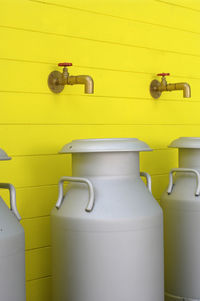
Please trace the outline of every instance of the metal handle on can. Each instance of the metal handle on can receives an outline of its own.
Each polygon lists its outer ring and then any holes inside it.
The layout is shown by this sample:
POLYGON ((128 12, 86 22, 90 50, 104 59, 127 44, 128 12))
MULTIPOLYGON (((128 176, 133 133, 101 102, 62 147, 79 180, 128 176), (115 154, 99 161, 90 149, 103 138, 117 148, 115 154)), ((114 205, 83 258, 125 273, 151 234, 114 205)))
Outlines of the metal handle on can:
POLYGON ((15 215, 16 217, 20 222, 21 218, 21 217, 17 209, 16 202, 16 192, 15 188, 12 184, 6 183, 0 183, 0 188, 4 189, 8 189, 10 193, 10 209, 15 215))
POLYGON ((151 192, 152 192, 151 186, 152 186, 151 180, 151 176, 146 172, 140 172, 140 176, 143 177, 147 178, 146 179, 147 185, 148 190, 151 192))
POLYGON ((170 195, 172 192, 174 184, 173 183, 173 173, 176 172, 187 172, 192 173, 196 175, 196 179, 197 185, 196 189, 195 196, 199 196, 200 194, 200 174, 197 170, 188 168, 174 168, 173 170, 172 168, 169 174, 169 183, 167 191, 168 194, 170 195))
POLYGON ((56 208, 58 209, 61 207, 63 200, 64 195, 63 188, 63 183, 66 182, 70 182, 83 183, 87 185, 88 186, 89 194, 89 199, 87 205, 85 209, 86 212, 90 212, 93 210, 95 202, 94 190, 93 185, 91 181, 85 178, 74 177, 70 177, 67 176, 63 177, 62 177, 59 182, 59 194, 58 199, 56 204, 56 208))

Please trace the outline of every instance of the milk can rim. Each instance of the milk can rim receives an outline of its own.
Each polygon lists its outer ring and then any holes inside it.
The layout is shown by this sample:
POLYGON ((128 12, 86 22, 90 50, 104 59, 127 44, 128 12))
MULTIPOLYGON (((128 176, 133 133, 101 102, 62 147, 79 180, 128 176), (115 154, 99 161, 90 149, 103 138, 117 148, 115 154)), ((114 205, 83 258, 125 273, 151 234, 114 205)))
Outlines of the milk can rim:
POLYGON ((69 143, 63 146, 59 153, 63 154, 68 153, 78 153, 111 152, 118 152, 139 151, 151 151, 152 149, 144 142, 136 138, 107 138, 103 139, 81 139, 73 140, 69 143))
POLYGON ((199 149, 200 147, 200 137, 178 137, 180 138, 176 139, 170 143, 169 147, 172 148, 194 148, 199 149))

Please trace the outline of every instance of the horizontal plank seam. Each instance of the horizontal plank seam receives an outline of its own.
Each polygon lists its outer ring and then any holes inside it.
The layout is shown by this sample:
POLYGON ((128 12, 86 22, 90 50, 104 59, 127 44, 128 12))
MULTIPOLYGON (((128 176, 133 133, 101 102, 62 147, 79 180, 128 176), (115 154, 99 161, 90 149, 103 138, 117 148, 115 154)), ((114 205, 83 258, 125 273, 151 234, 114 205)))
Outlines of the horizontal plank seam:
MULTIPOLYGON (((39 185, 34 185, 20 186, 13 184, 14 185, 16 189, 20 189, 31 188, 36 188, 37 186, 37 188, 45 186, 54 186, 59 184, 51 183, 47 183, 49 184, 39 185)), ((61 176, 63 176, 62 174, 61 176)))
MULTIPOLYGON (((53 154, 55 155, 50 154, 46 153, 48 154, 24 154, 20 155, 10 154, 12 157, 13 158, 19 158, 34 157, 43 157, 54 156, 58 156, 58 157, 61 155, 57 154, 53 154)), ((164 147, 162 148, 153 147, 153 151, 157 152, 158 151, 173 151, 173 149, 169 149, 164 147)), ((147 126, 149 125, 145 125, 143 126, 147 126)), ((156 124, 155 126, 157 126, 156 124)), ((48 188, 48 185, 47 186, 48 188)))
MULTIPOLYGON (((150 25, 157 27, 161 27, 169 29, 187 32, 196 34, 200 34, 199 32, 193 31, 186 29, 176 27, 172 26, 167 26, 166 24, 154 23, 147 21, 136 19, 134 19, 122 16, 109 14, 104 12, 105 13, 91 10, 84 9, 76 7, 67 6, 63 4, 54 3, 50 2, 41 1, 37 0, 28 0, 31 2, 47 5, 59 7, 68 9, 75 10, 88 13, 104 16, 113 18, 121 20, 128 21, 141 24, 150 25)), ((164 2, 162 3, 169 4, 168 2, 165 3, 165 1, 157 1, 160 2, 164 2)), ((175 5, 179 7, 181 5, 175 5)), ((181 7, 186 8, 188 7, 185 7, 181 6, 181 7)), ((191 9, 194 10, 196 9, 191 9)))
POLYGON ((26 279, 26 282, 28 282, 40 279, 46 278, 50 278, 51 276, 52 275, 48 273, 44 276, 43 276, 36 278, 32 277, 34 278, 31 277, 30 279, 26 279))
MULTIPOLYGON (((140 71, 130 70, 117 69, 101 67, 93 66, 75 65, 73 64, 74 67, 86 69, 98 70, 115 72, 119 72, 135 74, 150 75, 155 75, 156 78, 156 75, 151 72, 140 71)), ((2 60, 14 62, 27 63, 51 65, 56 65, 55 62, 34 61, 29 60, 17 59, 10 58, 0 57, 0 60, 2 60)), ((169 77, 171 78, 185 78, 195 80, 200 80, 200 77, 192 77, 189 75, 180 75, 174 74, 169 77)), ((53 94, 49 92, 48 94, 53 94)), ((17 90, 16 92, 18 92, 17 90)), ((44 93, 46 93, 45 91, 44 93)))
POLYGON ((159 2, 164 4, 177 7, 193 11, 198 12, 200 12, 200 10, 198 9, 187 6, 182 5, 166 1, 160 0, 154 0, 155 2, 159 2))
MULTIPOLYGON (((60 157, 66 154, 57 154, 59 153, 51 154, 46 153, 44 154, 19 154, 21 155, 9 154, 12 155, 12 158, 19 158, 34 157, 44 157, 53 156, 60 157)), ((156 148, 156 147, 152 150, 157 151, 170 151, 170 149, 164 148, 156 148)))
POLYGON ((165 49, 148 47, 146 46, 137 45, 126 43, 121 43, 116 41, 112 41, 100 40, 90 38, 75 36, 67 34, 61 34, 55 33, 30 29, 26 29, 18 27, 10 26, 6 26, 1 24, 0 27, 14 30, 30 32, 46 35, 56 36, 66 38, 78 39, 80 40, 89 41, 97 43, 101 43, 106 44, 115 45, 132 48, 144 49, 149 51, 168 53, 176 54, 180 55, 196 57, 200 57, 200 55, 193 53, 181 52, 174 50, 165 49))
POLYGON ((26 252, 32 251, 39 250, 47 248, 51 249, 51 245, 48 245, 39 247, 33 248, 31 248, 25 249, 25 253, 26 252))
MULTIPOLYGON (((160 177, 161 176, 162 177, 168 175, 169 172, 164 172, 166 173, 150 173, 150 174, 152 178, 156 177, 160 177)), ((169 170, 170 172, 170 167, 169 170)), ((148 168, 148 165, 147 166, 148 168)))
POLYGON ((57 182, 56 184, 54 183, 52 184, 51 182, 50 184, 46 184, 42 185, 43 184, 39 185, 35 185, 29 186, 30 185, 24 186, 19 186, 15 185, 15 188, 18 190, 25 189, 40 188, 48 187, 49 188, 52 186, 57 186, 58 184, 57 182))
POLYGON ((33 154, 19 154, 17 155, 9 153, 11 154, 9 155, 12 155, 12 159, 14 156, 15 158, 28 157, 42 157, 47 156, 45 157, 50 156, 54 156, 54 157, 56 156, 61 157, 61 154, 58 154, 58 152, 56 153, 47 153, 41 154, 43 153, 33 154))
MULTIPOLYGON (((187 127, 189 125, 194 126, 192 125, 200 126, 200 124, 194 123, 196 124, 178 123, 172 123, 168 124, 162 123, 155 123, 151 124, 145 123, 47 123, 49 124, 41 123, 0 123, 0 127, 5 127, 3 126, 10 127, 16 126, 20 127, 24 126, 31 127, 36 127, 40 126, 45 127, 59 126, 59 127, 63 126, 68 127, 79 127, 80 125, 83 127, 95 126, 103 128, 104 127, 122 127, 120 126, 127 127, 149 127, 147 126, 157 127, 158 125, 166 127, 177 126, 183 126, 187 127)), ((31 154, 29 155, 33 155, 35 154, 31 154)), ((9 154, 12 155, 12 153, 9 154)), ((26 156, 26 155, 27 154, 23 155, 26 156)))
MULTIPOLYGON (((84 97, 90 99, 93 103, 94 99, 93 101, 94 97, 96 99, 105 98, 108 100, 113 101, 117 99, 126 100, 130 100, 139 101, 143 100, 148 101, 150 100, 154 102, 158 102, 158 100, 156 100, 151 97, 143 97, 123 96, 117 96, 109 95, 111 96, 101 95, 93 95, 89 96, 82 94, 66 94, 64 93, 60 96, 80 97, 84 97)), ((0 90, 0 93, 17 94, 44 95, 50 95, 54 97, 59 97, 59 95, 56 95, 56 96, 51 93, 44 92, 40 92, 22 91, 12 91, 0 90)), ((200 101, 200 100, 194 100, 194 96, 193 99, 167 99, 163 98, 159 100, 159 103, 166 102, 182 102, 190 104, 199 103, 200 101)))
POLYGON ((22 217, 21 222, 31 220, 41 219, 45 218, 49 218, 50 216, 50 214, 46 215, 40 215, 42 216, 38 215, 34 217, 31 217, 23 218, 22 217))
POLYGON ((45 279, 51 279, 52 278, 51 275, 47 275, 49 276, 45 276, 36 278, 30 280, 26 280, 26 282, 31 282, 45 279))
POLYGON ((27 186, 23 187, 22 185, 20 188, 20 186, 15 189, 19 190, 23 189, 38 188, 51 188, 52 186, 56 186, 59 184, 52 184, 48 185, 43 185, 31 186, 27 186))
POLYGON ((51 246, 46 246, 44 247, 40 247, 32 249, 26 250, 26 253, 31 253, 32 251, 44 249, 51 249, 51 246))
POLYGON ((200 123, 186 123, 188 122, 182 123, 126 123, 114 123, 110 124, 102 123, 82 123, 76 122, 78 123, 58 123, 54 124, 50 123, 49 124, 33 123, 8 123, 10 124, 4 123, 0 123, 0 127, 3 126, 27 126, 77 126, 75 127, 84 126, 101 126, 101 127, 105 126, 110 127, 114 126, 119 127, 124 126, 128 127, 139 126, 177 126, 200 126, 200 123))
MULTIPOLYGON (((43 157, 56 156, 60 157, 61 155, 61 154, 49 154, 48 153, 44 154, 28 154, 16 155, 11 153, 10 156, 11 154, 12 158, 22 158, 31 157, 29 158, 34 157, 43 157)), ((154 147, 153 150, 156 151, 171 151, 173 150, 169 149, 162 147, 164 148, 159 147, 159 148, 154 147)), ((66 154, 62 154, 63 155, 64 155, 66 154)))

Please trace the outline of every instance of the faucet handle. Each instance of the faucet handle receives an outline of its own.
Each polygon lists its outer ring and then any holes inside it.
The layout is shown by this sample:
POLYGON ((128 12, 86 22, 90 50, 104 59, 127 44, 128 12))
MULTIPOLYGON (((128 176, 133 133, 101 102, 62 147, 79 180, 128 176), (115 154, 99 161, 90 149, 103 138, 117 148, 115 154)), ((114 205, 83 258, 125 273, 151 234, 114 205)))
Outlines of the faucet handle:
POLYGON ((171 74, 169 73, 161 73, 157 74, 157 76, 169 76, 171 74))
POLYGON ((64 66, 62 67, 72 66, 72 63, 68 63, 64 62, 65 63, 58 63, 58 66, 64 66))

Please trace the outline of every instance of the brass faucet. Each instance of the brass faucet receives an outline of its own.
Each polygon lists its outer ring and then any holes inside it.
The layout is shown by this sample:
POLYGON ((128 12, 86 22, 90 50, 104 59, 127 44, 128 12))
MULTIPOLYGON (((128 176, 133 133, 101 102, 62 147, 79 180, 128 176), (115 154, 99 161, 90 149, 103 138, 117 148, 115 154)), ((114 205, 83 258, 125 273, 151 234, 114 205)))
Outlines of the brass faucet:
POLYGON ((92 77, 86 75, 70 76, 68 70, 67 66, 72 66, 72 63, 59 63, 58 66, 60 66, 64 67, 63 69, 63 73, 62 73, 58 71, 54 71, 49 74, 48 81, 48 85, 51 91, 55 93, 59 93, 63 90, 65 85, 70 85, 83 84, 85 87, 85 93, 88 94, 93 94, 94 92, 94 83, 92 77))
POLYGON ((190 98, 191 96, 191 89, 189 84, 187 83, 176 83, 172 84, 170 83, 168 84, 165 76, 169 76, 171 74, 167 73, 159 73, 161 74, 157 74, 157 76, 162 76, 161 82, 160 82, 157 80, 153 80, 151 83, 150 88, 150 92, 153 98, 158 98, 161 96, 162 92, 166 91, 183 90, 183 97, 186 98, 190 98))

